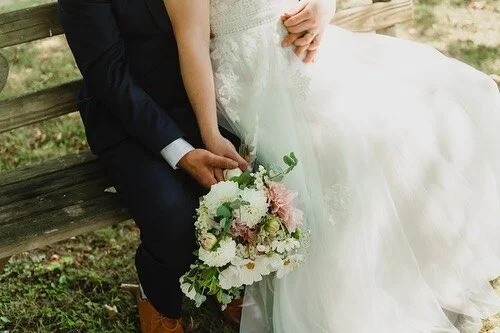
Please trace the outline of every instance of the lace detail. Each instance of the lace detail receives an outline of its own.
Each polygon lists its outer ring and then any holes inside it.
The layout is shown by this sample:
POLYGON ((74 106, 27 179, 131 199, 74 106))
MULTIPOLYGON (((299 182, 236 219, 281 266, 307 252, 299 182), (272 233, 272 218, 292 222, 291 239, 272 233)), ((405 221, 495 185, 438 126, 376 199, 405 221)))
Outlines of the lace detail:
POLYGON ((211 0, 211 27, 212 31, 211 50, 211 56, 217 100, 219 111, 233 126, 239 136, 249 148, 249 153, 254 160, 256 154, 258 125, 261 112, 270 112, 259 108, 259 100, 267 93, 271 76, 285 82, 288 87, 283 87, 287 92, 296 97, 295 102, 302 102, 308 94, 309 79, 306 73, 302 71, 303 64, 293 53, 291 49, 281 48, 280 43, 287 33, 280 19, 282 13, 293 6, 289 0, 211 0))
POLYGON ((212 0, 211 26, 213 37, 211 43, 211 56, 218 103, 221 110, 231 122, 237 123, 241 120, 237 106, 244 94, 252 94, 255 98, 265 89, 269 71, 269 62, 263 61, 259 54, 267 49, 265 45, 273 44, 278 46, 281 38, 284 34, 283 29, 280 25, 279 18, 283 2, 279 0, 270 3, 275 5, 269 5, 270 1, 254 0, 212 0), (250 91, 241 91, 245 83, 251 86, 250 91), (240 75, 246 75, 243 81, 240 75), (249 29, 250 25, 257 29, 249 29), (273 23, 274 27, 269 25, 269 23, 273 23), (265 14, 259 13, 263 10, 265 14))
POLYGON ((349 208, 351 196, 350 190, 347 186, 339 184, 335 184, 330 187, 325 189, 324 198, 326 204, 328 216, 328 221, 332 226, 337 224, 340 221, 347 219, 349 212, 349 208))
POLYGON ((240 120, 237 110, 233 107, 241 94, 241 90, 238 81, 239 77, 236 73, 232 64, 232 59, 231 55, 236 55, 239 48, 237 42, 228 40, 226 43, 212 43, 211 50, 211 57, 213 64, 215 86, 218 103, 223 111, 232 123, 238 123, 240 120))
POLYGON ((252 28, 275 22, 278 18, 285 5, 287 4, 287 0, 211 0, 211 29, 214 36, 221 36, 248 30, 252 28))

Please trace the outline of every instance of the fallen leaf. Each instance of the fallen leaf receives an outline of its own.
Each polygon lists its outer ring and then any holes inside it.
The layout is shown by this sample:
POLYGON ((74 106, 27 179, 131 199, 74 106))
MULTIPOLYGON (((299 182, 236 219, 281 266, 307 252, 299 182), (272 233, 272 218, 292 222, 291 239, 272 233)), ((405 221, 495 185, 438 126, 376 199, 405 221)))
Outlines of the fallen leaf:
POLYGON ((118 312, 117 307, 115 306, 110 306, 106 304, 105 303, 104 307, 107 312, 109 318, 111 319, 117 316, 118 312))

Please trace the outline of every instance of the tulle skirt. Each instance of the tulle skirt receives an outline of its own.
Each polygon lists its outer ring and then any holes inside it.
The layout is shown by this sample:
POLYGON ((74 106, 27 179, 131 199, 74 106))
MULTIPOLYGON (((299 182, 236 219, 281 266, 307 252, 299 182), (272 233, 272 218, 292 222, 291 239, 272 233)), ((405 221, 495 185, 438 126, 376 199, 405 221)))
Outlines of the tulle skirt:
POLYGON ((294 56, 291 49, 283 49, 278 45, 285 32, 279 23, 275 22, 243 32, 215 38, 212 43, 212 55, 221 120, 232 127, 252 149, 259 163, 269 165, 278 164, 284 154, 294 151, 299 160, 299 166, 284 182, 299 193, 301 207, 305 212, 305 224, 312 232, 305 250, 307 262, 283 279, 268 279, 247 289, 241 332, 318 333, 382 333, 479 332, 481 319, 500 311, 500 301, 488 281, 500 276, 500 94, 497 86, 488 76, 458 61, 448 58, 428 46, 384 36, 352 33, 333 26, 326 31, 316 62, 307 66, 294 56))

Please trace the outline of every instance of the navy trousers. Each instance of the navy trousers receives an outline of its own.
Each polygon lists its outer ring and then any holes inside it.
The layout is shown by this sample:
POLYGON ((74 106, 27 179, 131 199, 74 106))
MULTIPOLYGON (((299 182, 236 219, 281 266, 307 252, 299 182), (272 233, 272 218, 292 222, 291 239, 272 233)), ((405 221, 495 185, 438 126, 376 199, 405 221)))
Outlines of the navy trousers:
POLYGON ((105 166, 114 183, 120 197, 124 202, 141 231, 141 243, 136 254, 136 266, 140 282, 146 295, 157 311, 170 318, 179 318, 181 313, 182 294, 180 290, 179 279, 188 269, 193 260, 193 251, 195 247, 194 220, 195 211, 199 203, 199 197, 204 191, 198 184, 182 171, 173 169, 162 159, 160 155, 156 156, 149 151, 134 139, 129 138, 99 154, 99 158, 105 166))

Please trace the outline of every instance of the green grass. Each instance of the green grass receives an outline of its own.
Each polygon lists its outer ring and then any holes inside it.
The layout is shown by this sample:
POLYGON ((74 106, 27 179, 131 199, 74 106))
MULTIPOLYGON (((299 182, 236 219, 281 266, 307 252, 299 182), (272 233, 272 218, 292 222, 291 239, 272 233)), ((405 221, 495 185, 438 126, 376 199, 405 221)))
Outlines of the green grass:
MULTIPOLYGON (((4 49, 2 52, 9 61, 11 67, 7 84, 5 88, 0 94, 0 99, 12 98, 21 94, 28 93, 55 86, 81 77, 63 36, 47 40, 30 43, 4 49)), ((78 115, 73 114, 11 131, 7 133, 0 134, 0 171, 9 170, 23 165, 39 163, 48 159, 87 149, 87 145, 83 126, 78 115)))
MULTIPOLYGON (((4 330, 21 333, 86 332, 102 333, 107 332, 136 332, 138 327, 135 301, 129 292, 120 288, 121 283, 137 283, 133 259, 139 240, 139 231, 131 221, 91 233, 41 249, 15 256, 0 275, 0 333, 4 330), (104 305, 117 306, 117 314, 111 317, 104 305)), ((190 302, 185 303, 183 320, 188 323, 194 322, 202 328, 201 332, 235 333, 234 329, 222 321, 214 305, 207 305, 197 310, 190 302)))
POLYGON ((52 246, 14 257, 0 275, 0 281, 3 286, 0 290, 0 329, 17 332, 134 332, 136 323, 133 303, 128 293, 120 289, 120 283, 134 282, 136 279, 132 260, 137 241, 137 231, 131 224, 127 223, 86 235, 52 246), (105 304, 118 307, 118 315, 111 319, 104 308, 105 304))
POLYGON ((479 45, 470 40, 465 41, 456 41, 449 44, 447 48, 447 53, 451 56, 460 60, 486 73, 495 73, 497 69, 497 64, 500 58, 500 45, 493 47, 479 44, 479 45))
POLYGON ((72 55, 63 36, 59 36, 49 39, 20 45, 3 49, 2 52, 9 62, 10 66, 9 79, 5 88, 0 94, 0 98, 8 98, 16 96, 22 93, 32 92, 57 85, 61 83, 79 79, 81 76, 75 63, 72 55))
POLYGON ((439 4, 439 0, 420 0, 415 4, 414 15, 414 20, 420 31, 424 32, 428 29, 432 27, 437 21, 436 16, 433 11, 433 7, 439 4))
POLYGON ((11 170, 21 166, 32 164, 36 164, 49 159, 66 155, 66 154, 88 149, 82 124, 80 119, 77 114, 70 115, 13 131, 0 135, 0 171, 11 170))

